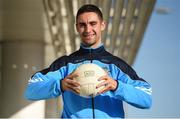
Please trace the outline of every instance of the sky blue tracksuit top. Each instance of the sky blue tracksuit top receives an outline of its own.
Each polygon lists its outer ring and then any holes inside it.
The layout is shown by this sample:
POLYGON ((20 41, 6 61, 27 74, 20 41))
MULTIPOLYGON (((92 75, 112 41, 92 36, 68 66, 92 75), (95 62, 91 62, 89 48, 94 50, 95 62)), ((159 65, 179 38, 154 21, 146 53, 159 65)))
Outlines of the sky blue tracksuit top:
POLYGON ((152 101, 151 93, 152 93, 150 84, 138 76, 136 73, 126 62, 119 58, 106 51, 103 45, 102 45, 95 49, 90 48, 86 48, 81 45, 80 49, 73 53, 68 56, 63 56, 54 61, 49 67, 41 71, 36 72, 31 78, 28 83, 25 93, 25 97, 30 100, 37 100, 53 98, 57 97, 62 95, 63 101, 63 111, 61 117, 64 118, 124 118, 123 101, 138 108, 142 108, 143 109, 151 107, 152 101), (85 98, 73 93, 69 91, 62 91, 61 86, 61 80, 71 73, 79 66, 85 63, 93 63, 98 65, 107 71, 109 76, 118 82, 118 86, 117 86, 116 90, 107 92, 99 95, 93 98, 85 98))

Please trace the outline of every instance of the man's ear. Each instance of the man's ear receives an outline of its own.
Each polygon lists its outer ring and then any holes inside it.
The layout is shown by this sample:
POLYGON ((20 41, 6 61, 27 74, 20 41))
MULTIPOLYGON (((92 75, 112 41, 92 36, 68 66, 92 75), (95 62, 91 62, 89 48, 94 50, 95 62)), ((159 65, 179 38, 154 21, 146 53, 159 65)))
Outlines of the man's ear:
POLYGON ((103 20, 101 23, 101 31, 103 31, 106 27, 106 22, 103 20))

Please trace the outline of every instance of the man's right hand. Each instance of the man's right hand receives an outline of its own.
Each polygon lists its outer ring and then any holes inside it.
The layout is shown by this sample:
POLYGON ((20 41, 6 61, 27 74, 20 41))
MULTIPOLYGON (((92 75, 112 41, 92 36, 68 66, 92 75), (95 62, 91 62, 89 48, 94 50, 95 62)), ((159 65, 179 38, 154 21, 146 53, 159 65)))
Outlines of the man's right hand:
POLYGON ((74 79, 79 75, 77 73, 73 72, 72 73, 65 77, 61 82, 62 90, 64 91, 68 90, 77 94, 81 93, 80 92, 79 88, 80 86, 80 84, 74 79))

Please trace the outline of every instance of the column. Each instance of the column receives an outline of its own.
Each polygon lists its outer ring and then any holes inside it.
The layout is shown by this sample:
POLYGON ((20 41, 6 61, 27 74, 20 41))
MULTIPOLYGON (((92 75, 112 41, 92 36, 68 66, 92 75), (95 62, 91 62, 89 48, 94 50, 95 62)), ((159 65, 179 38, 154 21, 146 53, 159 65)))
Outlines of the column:
POLYGON ((32 74, 44 67, 44 42, 43 9, 43 5, 41 0, 0 0, 0 31, 1 63, 1 73, 0 100, 0 117, 9 118, 7 117, 20 118, 31 118, 29 117, 43 118, 45 114, 45 101, 39 101, 35 102, 31 101, 27 101, 24 97, 24 93, 27 82, 32 74))

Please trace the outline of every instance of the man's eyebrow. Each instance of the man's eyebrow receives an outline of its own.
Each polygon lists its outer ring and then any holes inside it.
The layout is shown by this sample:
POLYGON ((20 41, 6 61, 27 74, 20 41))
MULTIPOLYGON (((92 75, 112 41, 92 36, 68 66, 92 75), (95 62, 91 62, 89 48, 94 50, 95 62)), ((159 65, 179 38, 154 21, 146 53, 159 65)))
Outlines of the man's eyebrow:
MULTIPOLYGON (((97 21, 90 21, 87 23, 97 23, 97 21)), ((80 22, 77 24, 86 24, 86 22, 80 22)))
POLYGON ((78 24, 87 24, 84 22, 78 22, 78 24))
POLYGON ((88 23, 97 23, 97 21, 91 21, 88 23))

